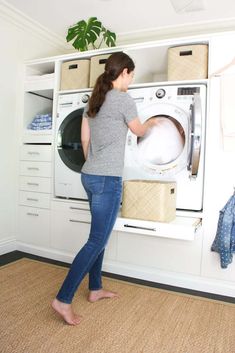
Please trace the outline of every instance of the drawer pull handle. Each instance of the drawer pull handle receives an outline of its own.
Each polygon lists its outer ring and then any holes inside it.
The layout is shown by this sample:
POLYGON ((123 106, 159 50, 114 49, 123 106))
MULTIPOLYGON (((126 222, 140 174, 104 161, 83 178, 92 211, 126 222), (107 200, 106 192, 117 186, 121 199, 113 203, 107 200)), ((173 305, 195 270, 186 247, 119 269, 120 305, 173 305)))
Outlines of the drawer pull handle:
POLYGON ((30 155, 40 155, 40 153, 35 151, 28 151, 27 153, 30 155))
POLYGON ((69 219, 69 222, 76 223, 80 223, 91 224, 87 221, 82 221, 73 219, 69 219))
POLYGON ((38 202, 40 200, 33 198, 27 198, 28 201, 34 201, 38 202))
POLYGON ((29 167, 26 169, 31 170, 39 170, 39 168, 35 167, 29 167))
POLYGON ((39 214, 35 213, 27 212, 27 215, 32 216, 39 216, 39 214))
POLYGON ((27 181, 27 185, 34 186, 39 186, 39 184, 38 183, 28 182, 27 181))
POLYGON ((73 210, 78 210, 87 211, 87 210, 83 208, 75 207, 71 206, 70 209, 73 210))
POLYGON ((131 228, 139 229, 144 230, 154 231, 155 233, 156 229, 157 228, 153 228, 145 227, 137 226, 126 224, 124 224, 124 227, 131 228))

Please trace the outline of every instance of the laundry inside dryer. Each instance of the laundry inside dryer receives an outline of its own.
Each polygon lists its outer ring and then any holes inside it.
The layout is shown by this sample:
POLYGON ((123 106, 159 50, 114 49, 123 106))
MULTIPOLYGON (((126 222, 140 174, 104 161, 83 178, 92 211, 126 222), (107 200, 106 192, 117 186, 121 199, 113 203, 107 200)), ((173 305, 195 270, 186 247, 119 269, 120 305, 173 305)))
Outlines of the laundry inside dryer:
POLYGON ((181 124, 173 118, 169 116, 159 115, 161 116, 156 116, 157 120, 157 124, 150 129, 144 136, 137 139, 137 147, 139 152, 139 156, 142 160, 152 164, 158 165, 162 165, 167 164, 177 159, 181 154, 184 148, 185 142, 185 133, 183 128, 181 124))

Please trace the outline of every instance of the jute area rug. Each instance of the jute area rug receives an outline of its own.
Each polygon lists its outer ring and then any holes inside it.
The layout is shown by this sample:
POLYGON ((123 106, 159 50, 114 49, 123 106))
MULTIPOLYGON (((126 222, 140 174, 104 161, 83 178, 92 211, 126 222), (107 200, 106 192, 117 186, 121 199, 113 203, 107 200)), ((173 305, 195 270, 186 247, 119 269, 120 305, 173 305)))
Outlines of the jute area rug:
POLYGON ((234 305, 132 284, 112 279, 104 278, 104 284, 105 288, 118 292, 120 297, 116 299, 103 300, 96 303, 88 303, 87 298, 87 279, 84 280, 74 300, 74 309, 83 316, 83 320, 79 326, 70 326, 66 324, 52 311, 50 304, 65 276, 67 269, 62 267, 27 259, 22 259, 0 268, 0 353, 7 353, 128 353, 235 353, 235 309, 234 305))

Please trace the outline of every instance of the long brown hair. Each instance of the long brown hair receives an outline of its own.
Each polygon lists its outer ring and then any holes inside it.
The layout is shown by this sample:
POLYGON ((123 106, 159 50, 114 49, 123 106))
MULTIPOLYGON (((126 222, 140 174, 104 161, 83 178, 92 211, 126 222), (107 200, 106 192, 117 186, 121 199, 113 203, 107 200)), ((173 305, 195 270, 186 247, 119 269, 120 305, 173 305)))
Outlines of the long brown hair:
POLYGON ((103 73, 97 78, 91 97, 89 101, 89 108, 87 112, 89 117, 94 117, 99 111, 105 99, 106 93, 113 88, 112 81, 116 80, 121 73, 126 68, 128 73, 134 70, 135 66, 133 60, 126 54, 122 52, 116 52, 111 55, 106 61, 104 73, 103 73))

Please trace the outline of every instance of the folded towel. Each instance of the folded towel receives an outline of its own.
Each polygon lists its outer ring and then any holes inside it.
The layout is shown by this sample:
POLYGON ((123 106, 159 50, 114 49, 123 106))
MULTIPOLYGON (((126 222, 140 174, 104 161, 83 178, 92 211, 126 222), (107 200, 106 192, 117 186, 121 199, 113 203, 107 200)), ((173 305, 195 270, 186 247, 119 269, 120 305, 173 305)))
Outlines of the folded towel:
POLYGON ((27 129, 36 130, 47 130, 52 129, 52 118, 51 114, 37 114, 33 119, 31 123, 27 126, 27 129))

